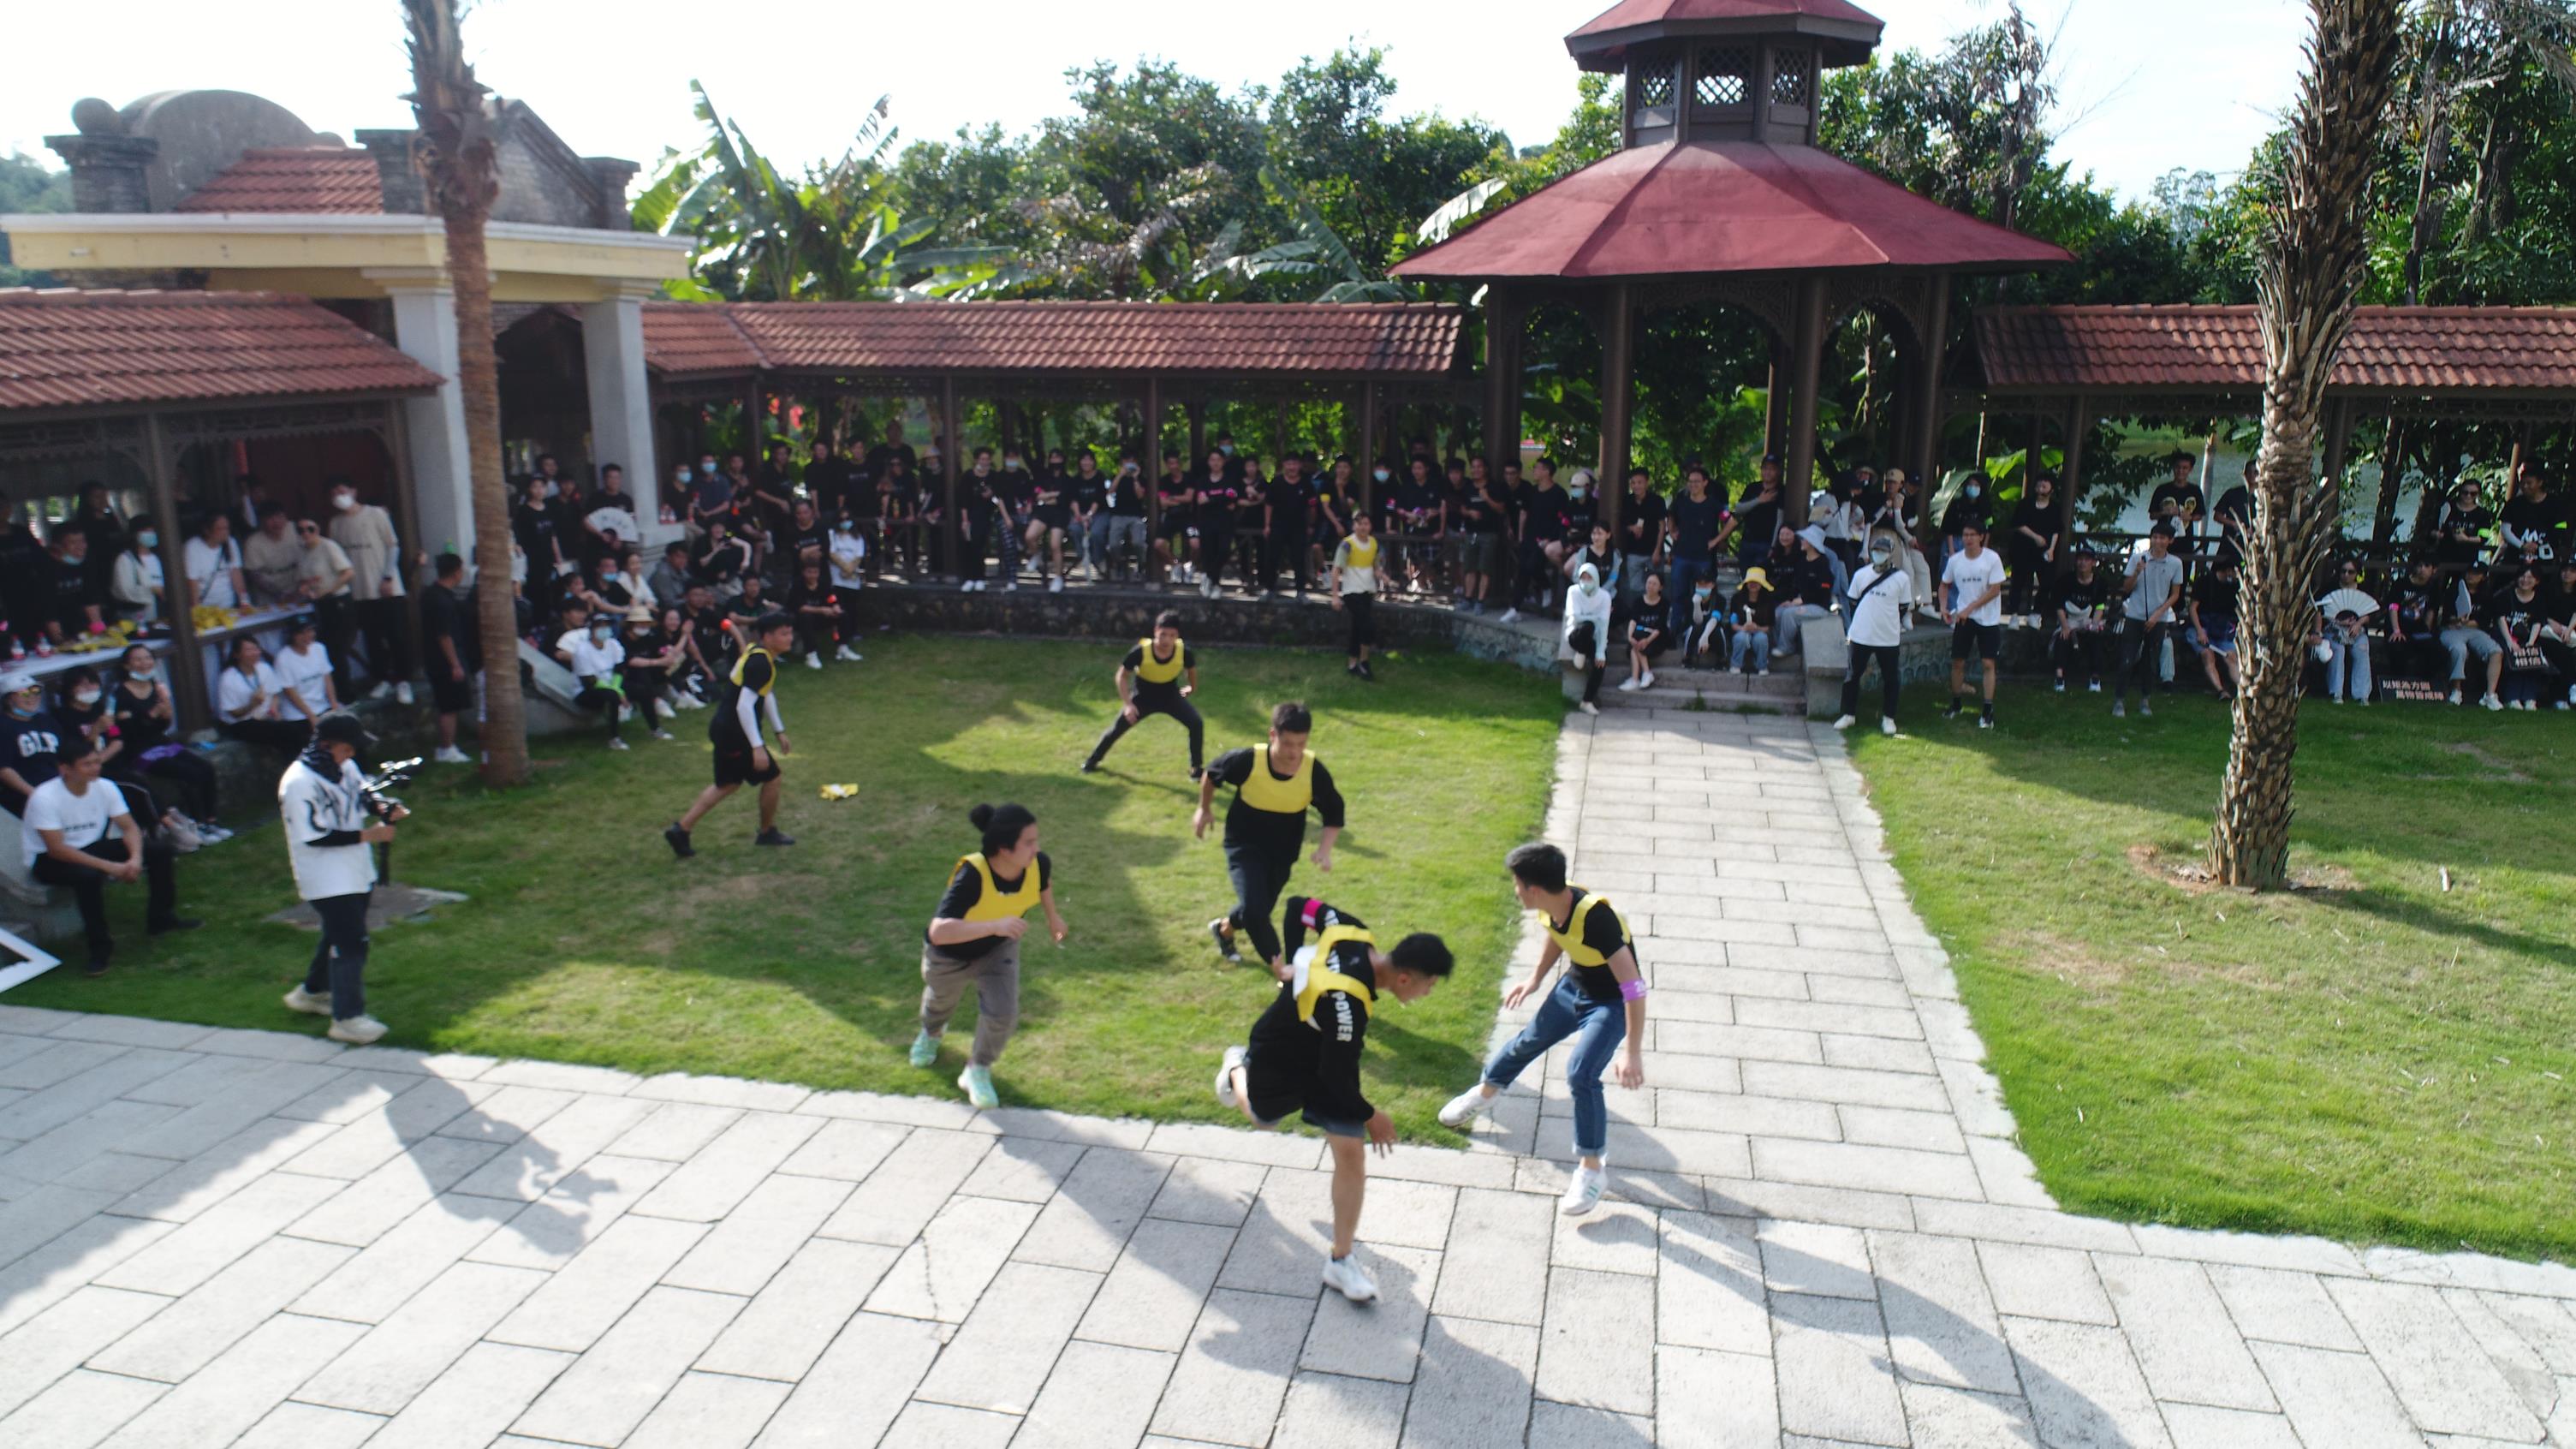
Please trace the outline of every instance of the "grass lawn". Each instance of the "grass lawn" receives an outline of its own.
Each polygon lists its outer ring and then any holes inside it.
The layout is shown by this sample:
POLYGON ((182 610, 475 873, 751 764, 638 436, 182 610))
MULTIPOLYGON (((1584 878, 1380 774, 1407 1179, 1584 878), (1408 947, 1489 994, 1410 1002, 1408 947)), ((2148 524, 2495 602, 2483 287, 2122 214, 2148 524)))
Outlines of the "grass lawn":
POLYGON ((2111 720, 2105 698, 2008 690, 1994 732, 1935 720, 1927 693, 1915 691, 1905 737, 1855 733, 1854 750, 1922 916, 1945 943, 2041 1178, 2068 1209, 2144 1220, 2562 1257, 2576 1250, 2576 722, 2566 715, 2310 704, 2304 712, 2293 864, 2343 887, 2286 897, 2182 890, 2136 860, 2141 848, 2186 861, 2203 849, 2228 746, 2224 708, 2200 696, 2159 703, 2155 719, 2111 720))
MULTIPOLYGON (((407 795, 416 812, 395 852, 401 880, 470 893, 472 902, 378 933, 369 970, 370 1005, 401 1045, 953 1097, 973 1008, 962 1010, 938 1069, 917 1072, 902 1057, 916 1027, 921 935, 956 857, 976 847, 969 806, 1015 799, 1036 811, 1072 936, 1059 950, 1033 930, 1023 951, 1023 1026, 996 1074, 1005 1101, 1090 1113, 1224 1120, 1207 1084, 1220 1049, 1239 1040, 1274 991, 1265 971, 1221 962, 1203 928, 1231 900, 1216 835, 1194 843, 1184 734, 1158 717, 1130 734, 1095 777, 1076 770, 1114 706, 1114 644, 878 635, 863 665, 787 669, 781 705, 795 743, 781 825, 801 842, 789 851, 752 850, 755 804, 746 790, 700 825, 697 860, 675 863, 658 834, 707 780, 706 714, 683 715, 677 744, 636 738, 631 754, 610 754, 595 739, 539 741, 540 783, 506 797, 487 794, 461 769, 435 771, 407 795), (819 802, 825 782, 856 782, 855 801, 819 802)), ((1410 1134, 1444 1137, 1432 1113, 1476 1072, 1519 921, 1500 861, 1543 821, 1561 709, 1553 679, 1446 655, 1389 661, 1373 687, 1347 678, 1334 654, 1201 649, 1210 754, 1259 740, 1273 701, 1302 696, 1317 710, 1314 744, 1350 802, 1350 822, 1329 877, 1302 863, 1291 890, 1318 890, 1382 931, 1437 930, 1458 954, 1458 977, 1419 1006, 1384 1008, 1370 1034, 1371 1088, 1410 1134)), ((6 1001, 229 1025, 313 1029, 277 1004, 311 952, 313 936, 262 920, 294 899, 273 814, 262 828, 181 861, 181 906, 210 922, 195 934, 145 945, 138 890, 111 893, 123 948, 115 971, 95 982, 63 968, 8 993, 6 1001)))

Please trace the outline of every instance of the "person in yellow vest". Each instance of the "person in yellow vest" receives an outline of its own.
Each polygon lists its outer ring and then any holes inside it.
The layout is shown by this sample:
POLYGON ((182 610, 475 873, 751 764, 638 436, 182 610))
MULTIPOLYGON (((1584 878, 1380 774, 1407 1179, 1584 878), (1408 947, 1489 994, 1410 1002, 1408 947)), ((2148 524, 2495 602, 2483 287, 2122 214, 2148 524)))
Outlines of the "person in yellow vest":
POLYGON ((957 1082, 977 1109, 999 1105, 990 1074, 1017 1024, 1019 988, 1019 947, 1030 911, 1043 908, 1051 938, 1060 946, 1068 932, 1052 893, 1052 861, 1040 848, 1036 817, 1023 806, 978 804, 968 818, 981 833, 981 851, 960 857, 925 934, 919 1032, 908 1054, 915 1068, 932 1065, 949 1022, 970 986, 977 997, 977 1017, 969 1061, 957 1082))
POLYGON ((1217 948, 1229 962, 1242 960, 1234 939, 1238 931, 1248 932, 1259 958, 1278 980, 1288 979, 1279 939, 1269 917, 1288 880, 1304 840, 1305 817, 1311 807, 1323 824, 1313 859, 1318 869, 1330 872, 1333 849, 1344 823, 1344 804, 1328 769, 1307 749, 1313 719, 1304 704, 1291 701, 1274 707, 1267 744, 1221 754, 1201 776, 1199 801, 1192 823, 1194 836, 1203 840, 1214 819, 1213 801, 1220 783, 1238 787, 1226 817, 1222 844, 1237 900, 1233 910, 1209 923, 1217 948))
POLYGON ((753 641, 734 662, 727 676, 726 694, 710 718, 708 733, 713 747, 713 782, 663 835, 679 859, 695 855, 690 833, 704 816, 746 784, 758 784, 760 828, 753 844, 765 847, 790 847, 795 841, 776 828, 781 792, 781 771, 776 758, 793 753, 773 692, 778 676, 777 661, 794 643, 797 621, 788 614, 772 611, 755 623, 753 641), (762 714, 775 747, 764 743, 762 714))
POLYGON ((1354 515, 1351 533, 1338 544, 1332 559, 1328 593, 1333 608, 1348 615, 1348 672, 1368 682, 1375 679, 1368 658, 1376 639, 1373 610, 1377 589, 1377 569, 1380 547, 1367 512, 1354 515))
POLYGON ((1498 1094, 1562 1040, 1575 1040, 1565 1071, 1572 1104, 1577 1165, 1558 1206, 1565 1216, 1582 1216, 1596 1208, 1604 1188, 1607 1111, 1600 1079, 1616 1058, 1616 1081, 1627 1090, 1642 1086, 1647 991, 1626 922, 1606 898, 1567 881, 1567 857, 1554 845, 1530 844, 1515 849, 1505 859, 1521 906, 1543 912, 1547 936, 1530 977, 1512 985, 1504 997, 1506 1009, 1516 1008, 1541 989, 1560 958, 1571 964, 1527 1026, 1488 1061, 1480 1082, 1444 1105, 1438 1116, 1443 1124, 1463 1131, 1498 1094))
POLYGON ((1114 679, 1121 704, 1120 711, 1100 737, 1082 767, 1083 774, 1095 773, 1108 752, 1129 729, 1151 714, 1166 714, 1184 726, 1188 733, 1191 780, 1203 774, 1204 722, 1189 699, 1198 686, 1195 655, 1181 638, 1179 614, 1166 610, 1157 617, 1151 639, 1143 640, 1122 659, 1114 679))
POLYGON ((1228 1047, 1214 1085, 1218 1099, 1264 1128, 1278 1128, 1293 1111, 1326 1134, 1332 1163, 1333 1237, 1322 1277, 1325 1284, 1357 1302, 1375 1298, 1377 1287, 1354 1256, 1354 1240, 1364 1200, 1368 1147, 1386 1155, 1396 1142, 1389 1113, 1369 1102, 1362 1088, 1360 1063, 1371 1014, 1382 997, 1410 1005, 1451 975, 1454 957, 1439 936, 1425 933, 1408 934, 1387 951, 1358 919, 1316 898, 1294 897, 1286 903, 1285 931, 1296 966, 1250 1031, 1247 1045, 1228 1047))

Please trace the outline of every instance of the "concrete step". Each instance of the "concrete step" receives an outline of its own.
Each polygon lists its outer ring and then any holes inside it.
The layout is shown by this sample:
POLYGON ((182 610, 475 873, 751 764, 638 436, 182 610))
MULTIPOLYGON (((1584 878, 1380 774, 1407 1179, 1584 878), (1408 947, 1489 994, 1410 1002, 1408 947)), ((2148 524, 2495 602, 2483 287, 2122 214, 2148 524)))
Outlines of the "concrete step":
POLYGON ((1605 679, 1598 701, 1603 710, 1630 709, 1773 713, 1787 715, 1803 714, 1805 703, 1803 678, 1794 661, 1769 676, 1746 676, 1726 671, 1669 667, 1656 670, 1654 687, 1641 691, 1622 691, 1618 686, 1628 677, 1624 668, 1615 668, 1605 679))

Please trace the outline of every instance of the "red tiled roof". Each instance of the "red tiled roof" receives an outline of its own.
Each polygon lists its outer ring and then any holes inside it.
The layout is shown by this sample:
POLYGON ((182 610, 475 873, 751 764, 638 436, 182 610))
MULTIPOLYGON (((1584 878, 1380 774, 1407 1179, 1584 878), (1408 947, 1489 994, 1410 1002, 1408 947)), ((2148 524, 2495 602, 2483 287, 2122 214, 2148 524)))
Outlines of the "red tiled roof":
POLYGON ((413 393, 434 390, 442 381, 394 347, 309 299, 261 293, 48 290, 0 289, 0 410, 370 393, 413 393))
POLYGON ((1645 25, 1702 22, 1744 22, 1777 19, 1792 23, 1804 18, 1883 27, 1880 18, 1844 0, 1623 0, 1571 33, 1578 38, 1645 25))
POLYGON ((2058 247, 1944 208, 1816 147, 1689 140, 1624 150, 1572 174, 1391 269, 1395 275, 1419 279, 1583 279, 1832 269, 1937 268, 1969 271, 2030 270, 2073 260, 2058 247))
MULTIPOLYGON (((2250 306, 1986 308, 1975 318, 1978 349, 1987 385, 1998 390, 2155 390, 2242 391, 2263 385, 2264 353, 2257 308, 2250 306)), ((2342 389, 2381 392, 2530 390, 2576 391, 2576 308, 2360 308, 2329 385, 2342 389)))
POLYGON ((1826 43, 1828 65, 1851 64, 1864 59, 1883 33, 1883 21, 1846 0, 1621 0, 1565 37, 1569 51, 1582 58, 1587 68, 1617 68, 1628 44, 1696 35, 1808 34, 1826 43))
POLYGON ((1458 365, 1464 310, 1445 304, 1182 304, 1127 302, 999 301, 938 303, 655 303, 644 309, 647 363, 667 377, 771 369, 876 372, 1035 372, 1083 374, 1208 373, 1440 376, 1458 365))
POLYGON ((182 212, 379 214, 384 208, 377 162, 369 151, 353 148, 309 147, 251 149, 225 170, 180 200, 172 210, 182 212))

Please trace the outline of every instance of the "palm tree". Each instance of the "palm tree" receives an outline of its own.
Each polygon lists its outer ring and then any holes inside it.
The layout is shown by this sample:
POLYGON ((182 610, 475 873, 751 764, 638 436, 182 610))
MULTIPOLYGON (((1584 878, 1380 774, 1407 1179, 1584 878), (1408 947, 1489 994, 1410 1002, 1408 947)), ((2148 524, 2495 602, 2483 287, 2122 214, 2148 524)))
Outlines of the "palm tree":
POLYGON ((2209 870, 2220 883, 2269 890, 2286 885, 2297 719, 2314 585, 2333 539, 2339 479, 2313 477, 2316 436, 2328 380, 2350 327, 2368 261, 2367 197, 2400 34, 2400 0, 2313 0, 2315 32, 2284 159, 2281 198, 2266 218, 2270 235, 2256 283, 2266 351, 2263 434, 2254 483, 2255 512, 2245 536, 2239 649, 2243 680, 2233 708, 2231 751, 2211 840, 2209 870))
POLYGON ((481 733, 486 783, 506 787, 527 781, 530 773, 517 655, 514 602, 506 586, 512 541, 502 461, 491 289, 485 227, 499 190, 498 161, 488 89, 478 82, 463 52, 459 0, 402 0, 413 79, 412 103, 419 132, 417 160, 427 180, 429 197, 442 221, 458 344, 458 380, 467 437, 480 630, 485 673, 485 716, 481 733))

